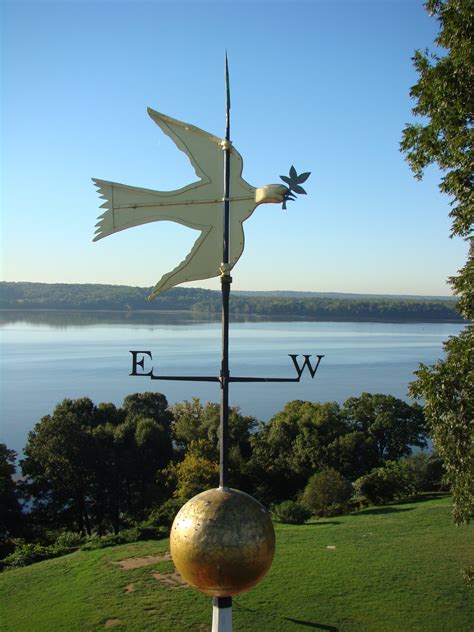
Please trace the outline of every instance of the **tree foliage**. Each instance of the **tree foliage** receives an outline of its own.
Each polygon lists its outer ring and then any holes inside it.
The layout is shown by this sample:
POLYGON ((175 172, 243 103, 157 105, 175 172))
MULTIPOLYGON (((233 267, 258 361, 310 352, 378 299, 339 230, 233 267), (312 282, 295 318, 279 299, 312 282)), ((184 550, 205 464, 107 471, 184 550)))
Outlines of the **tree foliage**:
MULTIPOLYGON (((440 30, 435 42, 441 52, 432 54, 427 51, 416 51, 413 61, 419 76, 418 83, 411 88, 410 95, 417 102, 412 113, 423 118, 425 122, 408 124, 403 133, 401 148, 417 178, 421 178, 425 168, 431 164, 437 164, 443 173, 439 190, 451 197, 452 236, 462 236, 469 244, 468 259, 458 275, 450 279, 455 293, 459 295, 459 308, 464 317, 472 319, 474 315, 474 239, 472 233, 474 214, 472 173, 473 161, 473 111, 472 107, 474 54, 473 40, 474 28, 474 13, 471 0, 428 0, 425 5, 429 13, 439 21, 440 30)), ((457 523, 468 522, 473 511, 474 479, 474 435, 473 392, 469 385, 473 380, 474 332, 471 324, 459 337, 450 339, 445 345, 446 359, 431 367, 421 366, 411 390, 412 394, 425 400, 426 415, 437 450, 443 458, 454 496, 454 518, 457 523)))
POLYGON ((201 441, 192 442, 184 459, 176 464, 174 468, 174 472, 176 477, 176 486, 173 494, 175 498, 180 498, 183 502, 188 500, 197 494, 211 488, 217 487, 219 483, 219 464, 218 460, 206 457, 201 441))
MULTIPOLYGON (((17 495, 16 483, 14 479, 16 454, 14 451, 7 448, 6 444, 0 442, 0 541, 4 541, 11 537, 16 536, 21 532, 22 524, 22 518, 19 501, 17 495)), ((0 556, 2 552, 0 545, 0 556)))
POLYGON ((430 453, 420 452, 404 458, 400 462, 405 469, 407 475, 413 486, 416 493, 431 492, 437 492, 446 490, 446 485, 444 479, 444 471, 442 459, 434 452, 430 453))
POLYGON ((417 102, 412 113, 427 119, 425 123, 412 123, 407 125, 403 133, 401 147, 406 153, 409 164, 417 177, 421 179, 424 169, 435 162, 445 172, 439 189, 453 198, 453 208, 450 214, 453 220, 452 231, 454 235, 469 235, 472 229, 472 156, 473 124, 472 102, 473 82, 472 71, 474 59, 472 44, 474 29, 474 16, 471 2, 467 0, 428 0, 425 5, 429 13, 438 20, 441 29, 434 43, 447 52, 440 54, 417 50, 413 58, 414 66, 419 75, 419 81, 410 89, 410 96, 417 102))
POLYGON ((289 403, 266 424, 261 426, 253 441, 253 452, 250 466, 255 488, 254 492, 261 501, 268 504, 292 498, 303 489, 309 477, 314 472, 329 466, 332 460, 331 444, 347 431, 347 425, 341 414, 338 404, 334 402, 322 404, 296 400, 289 403))
POLYGON ((383 467, 375 468, 372 471, 358 479, 354 484, 354 488, 356 492, 372 504, 383 504, 410 495, 416 491, 408 469, 402 463, 398 463, 394 461, 388 461, 383 467))
POLYGON ((126 396, 123 401, 122 408, 128 418, 141 417, 149 418, 161 424, 166 427, 169 427, 173 418, 171 413, 168 409, 168 403, 166 398, 162 393, 148 392, 143 393, 137 393, 126 396))
POLYGON ((430 367, 422 364, 416 373, 418 380, 412 384, 410 389, 413 396, 425 398, 425 413, 437 452, 443 459, 447 479, 451 485, 453 496, 453 518, 458 523, 467 522, 474 513, 474 393, 473 332, 468 330, 452 338, 444 345, 447 352, 446 359, 430 367))
MULTIPOLYGON (((203 405, 197 397, 189 401, 175 404, 171 408, 171 413, 173 417, 172 434, 178 458, 184 454, 192 445, 201 447, 201 455, 211 462, 219 463, 219 439, 220 405, 212 402, 207 402, 203 405)), ((229 481, 232 486, 239 488, 244 488, 248 485, 247 472, 247 464, 252 452, 251 439, 257 425, 255 417, 242 415, 238 407, 229 407, 229 481)))
POLYGON ((39 522, 90 534, 94 530, 100 533, 112 529, 116 532, 130 519, 143 519, 147 510, 162 499, 156 483, 156 472, 167 465, 172 456, 169 414, 165 397, 155 392, 126 397, 122 410, 111 404, 95 406, 89 398, 74 400, 66 399, 57 405, 52 414, 44 417, 28 435, 28 441, 24 451, 25 457, 21 464, 25 479, 21 484, 23 496, 32 500, 32 513, 39 522))
POLYGON ((336 402, 320 404, 298 400, 290 402, 253 436, 253 452, 249 466, 254 486, 254 492, 263 502, 270 503, 292 498, 305 487, 308 480, 314 473, 333 468, 337 469, 342 475, 352 480, 383 464, 386 459, 398 459, 411 453, 411 446, 425 447, 426 443, 423 414, 420 406, 407 404, 401 400, 387 395, 363 393, 360 397, 348 399, 342 408, 336 402))
POLYGON ((422 448, 426 447, 426 430, 422 408, 418 404, 411 405, 390 395, 362 393, 360 397, 351 397, 344 403, 343 413, 348 420, 354 431, 362 432, 379 464, 387 460, 397 460, 411 453, 413 445, 422 448))
POLYGON ((303 503, 313 515, 324 516, 330 516, 345 512, 350 499, 352 495, 352 485, 337 471, 333 468, 329 468, 313 475, 309 480, 305 488, 302 498, 303 503))

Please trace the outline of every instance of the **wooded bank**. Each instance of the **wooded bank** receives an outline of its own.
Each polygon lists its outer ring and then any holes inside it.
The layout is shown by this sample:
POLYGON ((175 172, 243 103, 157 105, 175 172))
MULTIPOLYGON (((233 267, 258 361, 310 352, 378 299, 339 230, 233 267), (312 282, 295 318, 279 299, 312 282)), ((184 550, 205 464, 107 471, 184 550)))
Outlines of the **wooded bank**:
MULTIPOLYGON (((218 314, 221 308, 221 292, 196 288, 173 288, 152 302, 146 300, 151 288, 114 285, 90 284, 52 284, 21 282, 0 282, 0 309, 31 310, 45 309, 58 310, 88 310, 139 311, 187 311, 197 314, 218 314)), ((462 317, 456 309, 456 300, 450 299, 375 297, 345 298, 329 296, 292 297, 279 294, 256 295, 234 292, 231 296, 231 312, 235 314, 266 317, 283 317, 329 321, 446 322, 463 322, 462 317)))

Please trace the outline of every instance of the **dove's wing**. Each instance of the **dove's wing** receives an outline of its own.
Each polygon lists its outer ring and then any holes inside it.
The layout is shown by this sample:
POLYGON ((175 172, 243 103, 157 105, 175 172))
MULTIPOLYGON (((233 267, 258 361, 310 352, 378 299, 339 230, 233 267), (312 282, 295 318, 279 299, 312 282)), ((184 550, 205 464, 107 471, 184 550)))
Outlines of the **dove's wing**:
MULTIPOLYGON (((186 153, 198 177, 205 182, 214 184, 222 196, 224 161, 223 140, 197 127, 170 117, 148 108, 148 113, 165 134, 169 136, 180 150, 186 153)), ((252 195, 255 189, 243 181, 241 177, 243 166, 242 158, 236 149, 232 146, 231 151, 231 174, 232 178, 231 187, 232 194, 242 194, 241 188, 243 184, 246 192, 251 191, 252 195), (238 187, 238 192, 234 187, 238 187)))
POLYGON ((215 226, 210 226, 203 230, 194 244, 192 249, 183 261, 171 271, 163 276, 153 289, 148 299, 151 300, 155 298, 160 294, 170 288, 183 283, 195 280, 205 279, 219 276, 220 272, 220 264, 222 257, 222 232, 215 226))

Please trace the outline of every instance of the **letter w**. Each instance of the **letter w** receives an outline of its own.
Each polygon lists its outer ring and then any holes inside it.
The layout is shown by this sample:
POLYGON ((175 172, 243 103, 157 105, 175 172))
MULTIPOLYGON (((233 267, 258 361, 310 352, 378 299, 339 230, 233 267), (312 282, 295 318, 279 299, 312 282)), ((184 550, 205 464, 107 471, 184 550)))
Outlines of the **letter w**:
POLYGON ((312 355, 303 355, 304 359, 304 362, 301 368, 297 360, 299 354, 288 354, 291 358, 293 362, 298 375, 298 381, 300 378, 306 366, 311 374, 311 378, 314 378, 317 370, 319 366, 320 362, 324 355, 318 355, 316 356, 318 359, 316 364, 313 369, 309 359, 312 355))

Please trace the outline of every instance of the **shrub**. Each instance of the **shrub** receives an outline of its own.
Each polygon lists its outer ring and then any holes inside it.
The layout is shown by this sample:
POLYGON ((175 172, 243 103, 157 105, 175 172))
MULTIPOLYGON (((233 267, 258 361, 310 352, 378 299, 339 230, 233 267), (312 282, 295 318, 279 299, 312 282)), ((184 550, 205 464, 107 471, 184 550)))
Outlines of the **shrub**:
POLYGON ((64 555, 72 551, 69 548, 59 547, 55 545, 45 546, 35 543, 25 543, 23 542, 18 544, 13 552, 2 560, 1 565, 2 568, 12 568, 25 566, 47 559, 64 555))
POLYGON ((93 550, 105 548, 122 544, 129 543, 126 535, 126 531, 123 531, 117 534, 109 534, 101 536, 97 534, 93 534, 87 538, 86 542, 81 546, 81 550, 93 550))
POLYGON ((219 467, 218 463, 196 453, 196 442, 192 442, 188 451, 183 460, 174 466, 176 476, 177 484, 176 488, 173 493, 174 498, 181 499, 182 503, 190 499, 201 492, 217 486, 219 479, 219 467))
POLYGON ((147 523, 142 523, 124 532, 129 542, 149 540, 159 540, 169 536, 169 531, 167 527, 154 525, 150 525, 147 523))
POLYGON ((408 468, 402 463, 389 461, 382 467, 373 469, 370 473, 359 478, 354 484, 354 488, 357 494, 363 496, 372 504, 381 504, 392 501, 399 498, 413 494, 416 490, 415 485, 409 474, 408 468))
POLYGON ((443 460, 434 454, 419 453, 405 458, 400 461, 400 465, 405 468, 405 471, 416 492, 433 492, 443 490, 443 460))
POLYGON ((83 550, 93 550, 131 543, 143 540, 158 540, 168 537, 169 531, 166 527, 158 526, 154 527, 144 523, 135 526, 129 529, 124 530, 117 534, 108 534, 103 536, 99 536, 95 534, 89 537, 86 542, 81 548, 83 550))
POLYGON ((295 501, 287 500, 273 507, 272 514, 275 519, 280 522, 290 524, 303 524, 310 516, 310 512, 301 504, 295 501))
POLYGON ((55 546, 62 548, 72 548, 79 547, 84 541, 84 537, 80 534, 76 532, 66 531, 61 533, 60 533, 56 539, 55 546))
POLYGON ((328 516, 339 515, 349 510, 349 502, 352 495, 352 485, 341 474, 334 469, 330 468, 314 475, 310 478, 303 493, 302 502, 313 515, 324 516, 328 516))
POLYGON ((158 526, 170 528, 176 515, 184 503, 182 499, 170 498, 159 507, 153 510, 144 524, 155 527, 158 526))

